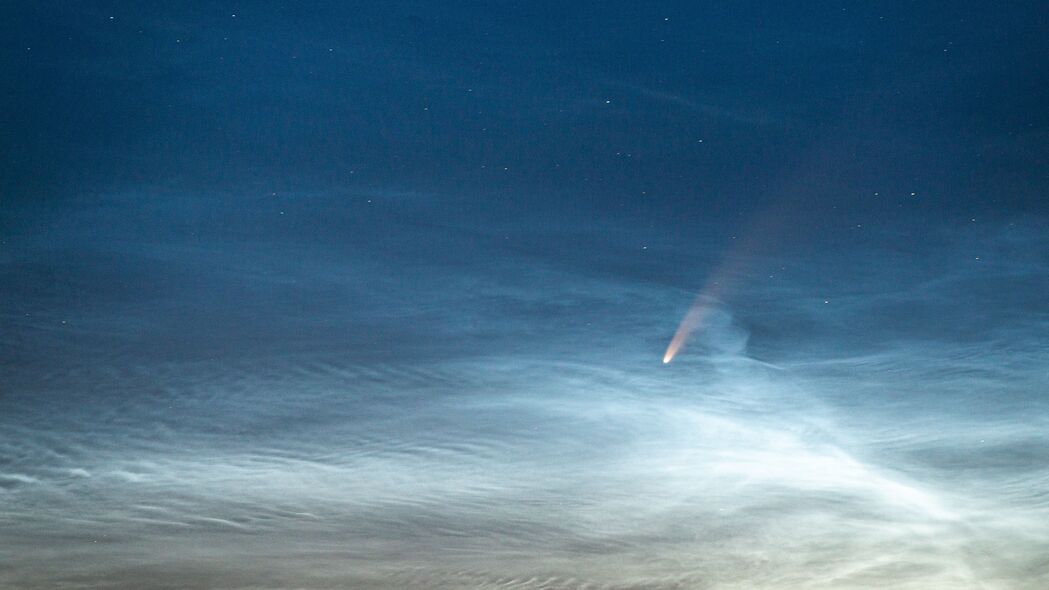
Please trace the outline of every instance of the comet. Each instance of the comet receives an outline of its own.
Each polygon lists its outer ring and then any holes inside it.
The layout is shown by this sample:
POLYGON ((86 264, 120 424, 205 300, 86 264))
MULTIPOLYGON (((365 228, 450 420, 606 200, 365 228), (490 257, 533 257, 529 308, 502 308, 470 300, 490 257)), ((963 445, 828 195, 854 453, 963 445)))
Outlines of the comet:
POLYGON ((739 275, 745 264, 746 256, 735 254, 727 257, 715 270, 698 294, 680 323, 665 352, 662 360, 663 364, 669 364, 681 350, 693 333, 702 328, 711 311, 718 307, 727 295, 733 291, 732 287, 739 281, 739 275))
POLYGON ((810 178, 818 177, 818 158, 815 163, 796 166, 778 191, 779 195, 753 218, 740 233, 740 240, 736 241, 736 235, 731 236, 732 245, 708 275, 705 283, 680 323, 665 352, 662 361, 664 365, 669 364, 679 353, 692 335, 703 327, 711 312, 725 303, 746 284, 747 278, 762 261, 764 254, 774 250, 789 237, 800 239, 803 233, 801 226, 796 223, 788 225, 787 220, 795 219, 798 206, 809 193, 810 178))
POLYGON ((704 320, 710 311, 711 305, 710 297, 701 293, 696 299, 682 320, 667 348, 662 360, 663 364, 669 364, 682 348, 692 333, 702 326, 704 320))

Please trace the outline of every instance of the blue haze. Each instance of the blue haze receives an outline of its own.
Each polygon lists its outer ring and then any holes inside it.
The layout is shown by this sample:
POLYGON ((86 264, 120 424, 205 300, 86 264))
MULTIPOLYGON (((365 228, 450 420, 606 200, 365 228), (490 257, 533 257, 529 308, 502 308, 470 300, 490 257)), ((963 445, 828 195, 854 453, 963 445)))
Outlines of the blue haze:
POLYGON ((276 589, 392 588, 611 589, 1039 589, 1049 587, 1049 230, 1047 208, 1046 16, 1035 2, 994 9, 960 2, 899 7, 820 3, 789 9, 762 3, 342 3, 156 6, 118 3, 18 3, 6 9, 3 69, 16 84, 6 95, 0 255, 0 586, 13 588, 276 589), (710 315, 672 364, 660 363, 666 345, 694 299, 711 281, 721 284, 710 315))

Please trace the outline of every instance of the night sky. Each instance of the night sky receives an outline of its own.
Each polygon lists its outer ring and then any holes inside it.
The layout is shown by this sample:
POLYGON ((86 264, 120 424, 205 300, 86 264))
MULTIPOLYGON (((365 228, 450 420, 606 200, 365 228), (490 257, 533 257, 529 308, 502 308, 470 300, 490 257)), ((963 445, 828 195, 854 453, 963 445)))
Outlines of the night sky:
POLYGON ((421 590, 425 589, 582 590, 791 589, 1038 590, 1049 588, 1049 11, 1044 2, 692 2, 558 1, 62 2, 15 0, 0 6, 0 561, 0 587, 15 589, 421 590))

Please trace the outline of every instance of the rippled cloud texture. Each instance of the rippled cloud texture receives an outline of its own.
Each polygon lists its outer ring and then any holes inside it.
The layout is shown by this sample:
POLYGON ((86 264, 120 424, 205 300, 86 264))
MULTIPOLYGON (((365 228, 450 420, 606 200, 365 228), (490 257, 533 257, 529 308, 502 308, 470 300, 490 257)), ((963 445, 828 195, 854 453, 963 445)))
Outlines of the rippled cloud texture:
POLYGON ((1044 2, 519 1, 83 1, 11 0, 0 6, 0 371, 0 590, 1045 590, 1049 588, 1049 17, 1044 2))
POLYGON ((1049 342, 1047 233, 1030 223, 1008 222, 925 228, 921 241, 843 239, 846 249, 805 250, 803 245, 752 250, 735 271, 736 292, 718 301, 672 365, 660 363, 666 343, 703 282, 731 254, 715 227, 641 243, 631 226, 600 225, 585 232, 497 220, 468 231, 406 196, 381 191, 355 195, 246 198, 120 195, 62 207, 21 211, 2 262, 4 391, 0 413, 0 584, 14 588, 796 588, 1035 589, 1049 586, 1049 405, 1044 394, 1049 342))

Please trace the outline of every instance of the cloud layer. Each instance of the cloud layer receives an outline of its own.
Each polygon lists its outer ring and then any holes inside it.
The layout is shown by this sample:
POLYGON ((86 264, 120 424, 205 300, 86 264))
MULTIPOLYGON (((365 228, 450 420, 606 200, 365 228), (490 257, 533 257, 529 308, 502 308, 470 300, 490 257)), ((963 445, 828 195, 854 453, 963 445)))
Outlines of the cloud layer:
POLYGON ((18 238, 27 247, 3 260, 6 375, 0 426, 0 581, 11 587, 270 588, 1042 588, 1048 581, 1049 410, 1044 395, 1049 319, 1044 301, 1047 245, 1037 228, 1004 223, 984 228, 941 228, 906 265, 874 264, 895 254, 870 244, 803 257, 788 249, 759 252, 738 268, 737 291, 713 304, 707 320, 671 366, 659 363, 663 349, 698 286, 721 262, 707 255, 710 237, 656 241, 640 252, 629 229, 588 234, 506 225, 471 233, 432 215, 424 226, 410 198, 379 214, 366 209, 371 195, 283 202, 165 200, 166 210, 129 195, 56 221, 37 211, 18 238), (57 222, 65 241, 48 240, 57 222))

